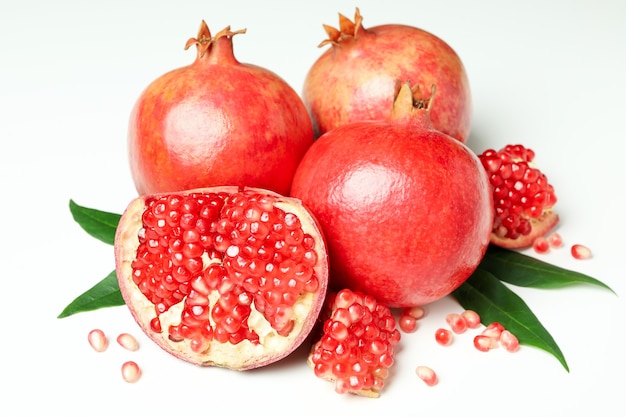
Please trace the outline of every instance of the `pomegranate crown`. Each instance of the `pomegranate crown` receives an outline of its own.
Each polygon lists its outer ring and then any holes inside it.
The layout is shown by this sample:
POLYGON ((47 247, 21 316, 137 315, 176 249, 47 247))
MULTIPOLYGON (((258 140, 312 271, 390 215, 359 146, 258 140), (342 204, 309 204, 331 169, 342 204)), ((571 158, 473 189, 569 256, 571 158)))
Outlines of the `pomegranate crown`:
POLYGON ((186 50, 193 45, 196 45, 198 57, 203 57, 206 53, 217 40, 223 37, 231 38, 237 34, 242 34, 246 32, 246 29, 242 29, 235 31, 231 30, 230 25, 220 31, 213 37, 205 20, 202 20, 197 36, 191 38, 187 41, 184 49, 186 50))
POLYGON ((339 44, 343 39, 350 38, 356 38, 359 30, 363 29, 362 22, 363 19, 361 15, 358 6, 355 12, 354 22, 339 12, 339 30, 333 27, 325 24, 323 26, 328 36, 328 38, 321 42, 317 47, 322 47, 330 43, 334 45, 339 44))
POLYGON ((433 84, 431 87, 431 94, 425 98, 418 84, 411 87, 410 82, 402 82, 398 80, 395 86, 393 109, 393 117, 397 118, 410 115, 415 110, 422 110, 429 113, 432 107, 437 85, 433 84))

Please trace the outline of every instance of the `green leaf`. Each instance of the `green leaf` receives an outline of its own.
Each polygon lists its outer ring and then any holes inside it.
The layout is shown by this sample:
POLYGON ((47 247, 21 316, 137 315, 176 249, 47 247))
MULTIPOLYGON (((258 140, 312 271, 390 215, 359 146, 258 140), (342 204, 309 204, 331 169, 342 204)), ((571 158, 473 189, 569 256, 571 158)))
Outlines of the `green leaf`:
POLYGON ((480 265, 481 269, 488 271, 501 280, 517 286, 547 289, 561 288, 572 284, 589 284, 599 286, 615 293, 609 286, 598 280, 587 275, 553 265, 515 251, 490 245, 487 252, 480 265))
POLYGON ((102 308, 118 306, 125 304, 121 294, 115 270, 113 271, 98 283, 75 299, 59 314, 58 318, 63 318, 77 313, 91 311, 102 308))
POLYGON ((466 282, 456 290, 452 294, 464 308, 476 311, 480 316, 483 324, 487 325, 494 322, 498 322, 517 337, 520 344, 537 347, 553 355, 569 373, 569 368, 560 349, 550 334, 543 326, 524 301, 491 273, 479 267, 466 282))
POLYGON ((70 200, 69 207, 74 220, 89 234, 102 242, 113 245, 117 226, 122 215, 89 208, 81 206, 70 200))

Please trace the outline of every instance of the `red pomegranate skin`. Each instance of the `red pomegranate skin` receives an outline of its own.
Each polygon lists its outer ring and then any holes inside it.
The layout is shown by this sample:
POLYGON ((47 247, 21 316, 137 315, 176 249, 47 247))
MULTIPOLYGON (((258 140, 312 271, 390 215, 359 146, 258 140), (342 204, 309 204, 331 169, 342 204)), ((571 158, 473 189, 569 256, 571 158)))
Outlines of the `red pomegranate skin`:
POLYGON ((332 286, 363 292, 392 307, 424 305, 444 297, 460 286, 477 267, 488 246, 493 218, 493 207, 488 179, 476 155, 464 144, 432 128, 426 111, 420 110, 385 121, 355 122, 338 127, 320 137, 308 151, 295 174, 291 195, 302 200, 320 222, 328 243, 332 286))
POLYGON ((296 92, 276 74, 262 67, 241 63, 233 56, 232 35, 216 37, 204 54, 199 53, 193 64, 169 72, 159 77, 143 91, 132 110, 128 134, 128 147, 132 176, 139 194, 179 191, 193 188, 228 185, 259 187, 287 195, 297 164, 313 140, 312 125, 305 107, 296 92))
POLYGON ((311 115, 317 136, 343 124, 357 121, 387 119, 394 98, 389 93, 398 81, 429 87, 437 85, 437 95, 431 110, 431 123, 437 129, 465 143, 469 135, 472 115, 472 102, 469 82, 465 68, 458 54, 442 39, 424 30, 409 25, 389 24, 365 28, 361 24, 361 18, 357 10, 355 21, 355 34, 342 33, 314 63, 305 77, 302 97, 311 115))

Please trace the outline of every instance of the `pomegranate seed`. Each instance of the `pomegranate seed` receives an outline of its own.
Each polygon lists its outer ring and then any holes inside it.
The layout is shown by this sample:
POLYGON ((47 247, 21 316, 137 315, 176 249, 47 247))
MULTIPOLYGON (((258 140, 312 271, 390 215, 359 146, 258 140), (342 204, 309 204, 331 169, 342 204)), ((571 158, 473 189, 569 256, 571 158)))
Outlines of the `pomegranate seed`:
POLYGON ((475 336, 473 341, 475 346, 479 351, 486 352, 497 347, 498 345, 497 340, 491 337, 484 335, 475 336))
POLYGON ((105 334, 102 330, 98 329, 94 329, 89 332, 88 336, 88 340, 90 345, 96 352, 103 352, 107 349, 108 345, 108 340, 105 334))
POLYGON ((560 234, 556 232, 552 232, 547 238, 549 243, 551 247, 556 248, 561 247, 563 242, 562 243, 562 238, 560 234))
POLYGON ((481 323, 480 317, 478 313, 472 310, 465 310, 461 315, 465 320, 467 324, 468 328, 472 328, 473 329, 478 327, 481 323))
POLYGON ((407 315, 412 317, 416 319, 417 320, 422 319, 425 315, 425 311, 423 307, 419 306, 414 306, 412 307, 407 307, 402 310, 401 315, 407 315))
POLYGON ((481 334, 481 335, 489 337, 493 339, 497 342, 500 340, 501 334, 505 329, 504 328, 501 324, 497 322, 493 322, 486 327, 481 334))
POLYGON ((533 248, 536 253, 544 254, 548 252, 550 248, 550 244, 547 238, 542 236, 537 238, 533 241, 533 248))
POLYGON ((465 319, 461 314, 455 313, 451 313, 446 316, 446 321, 451 328, 453 332, 459 334, 465 332, 467 328, 467 323, 465 319))
POLYGON ((138 381, 141 375, 141 370, 137 364, 133 361, 128 361, 123 364, 121 368, 122 376, 125 381, 129 383, 134 383, 138 381))
POLYGON ((116 339, 119 345, 126 349, 130 351, 137 351, 139 347, 139 345, 135 337, 130 334, 126 333, 121 333, 123 334, 118 335, 117 339, 116 339))
POLYGON ((451 344, 453 336, 451 331, 447 329, 441 328, 440 328, 436 330, 435 335, 435 340, 441 345, 446 346, 451 344))
POLYGON ((500 344, 509 352, 516 352, 519 348, 519 342, 516 336, 509 331, 505 330, 501 332, 500 344))
POLYGON ((427 366, 417 366, 416 370, 416 374, 429 386, 434 386, 438 383, 438 379, 437 375, 434 370, 427 366))
POLYGON ((416 331, 417 329, 417 319, 409 315, 401 315, 399 321, 398 325, 401 330, 406 333, 412 333, 416 331))
POLYGON ((587 247, 583 245, 579 244, 574 244, 571 248, 571 253, 574 258, 580 260, 585 260, 591 258, 592 254, 591 250, 587 247))

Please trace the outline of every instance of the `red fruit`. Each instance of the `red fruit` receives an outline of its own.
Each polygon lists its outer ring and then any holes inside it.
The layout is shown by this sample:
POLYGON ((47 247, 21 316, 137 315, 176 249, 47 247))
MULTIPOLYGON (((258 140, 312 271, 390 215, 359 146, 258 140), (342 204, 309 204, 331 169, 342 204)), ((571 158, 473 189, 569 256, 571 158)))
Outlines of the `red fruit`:
POLYGON ((463 142, 467 139, 470 129, 472 108, 469 82, 462 62, 454 50, 440 38, 424 30, 406 25, 388 24, 367 28, 362 25, 362 18, 357 7, 354 22, 339 13, 339 30, 323 25, 329 37, 319 46, 332 45, 314 63, 305 78, 302 97, 312 117, 317 136, 341 125, 358 121, 388 119, 394 98, 389 93, 398 81, 407 81, 414 85, 437 86, 437 98, 431 110, 432 123, 435 128, 463 142))
POLYGON ((204 20, 197 37, 188 40, 186 48, 196 44, 197 56, 193 64, 170 71, 154 80, 141 94, 132 110, 128 135, 129 155, 133 180, 140 194, 181 191, 194 188, 229 185, 258 187, 272 190, 284 195, 288 193, 293 174, 300 159, 313 140, 313 128, 306 109, 298 94, 282 79, 273 72, 255 65, 240 63, 233 55, 232 37, 246 30, 232 32, 229 27, 212 36, 204 20))
POLYGON ((194 364, 221 366, 240 370, 258 367, 277 361, 294 350, 310 332, 320 312, 327 286, 328 272, 326 249, 322 234, 313 217, 298 201, 261 189, 231 187, 218 187, 138 197, 131 202, 121 218, 116 235, 115 248, 117 274, 122 295, 133 316, 145 333, 164 350, 194 364))
POLYGON ((559 220, 558 215, 552 210, 557 200, 553 186, 549 184, 546 175, 534 166, 534 152, 521 145, 508 145, 499 151, 488 149, 478 156, 487 171, 492 188, 495 213, 491 242, 496 245, 507 248, 523 248, 530 247, 537 238, 544 236, 555 227, 559 220))
POLYGON ((488 179, 476 155, 462 143, 432 128, 429 119, 429 101, 418 100, 418 91, 412 91, 408 84, 404 84, 397 94, 392 117, 387 121, 356 122, 338 127, 320 137, 306 153, 294 177, 291 195, 302 200, 320 222, 328 243, 331 266, 331 283, 337 288, 348 288, 366 293, 391 307, 421 306, 446 296, 463 283, 475 269, 486 251, 493 222, 493 208, 488 179))
POLYGON ((322 317, 323 325, 323 334, 314 345, 307 361, 319 378, 335 381, 335 390, 339 393, 352 393, 370 397, 378 397, 389 374, 389 368, 394 364, 394 347, 399 343, 401 336, 396 326, 396 321, 388 307, 378 302, 372 297, 345 288, 337 293, 330 293, 326 302, 325 312, 322 317))

